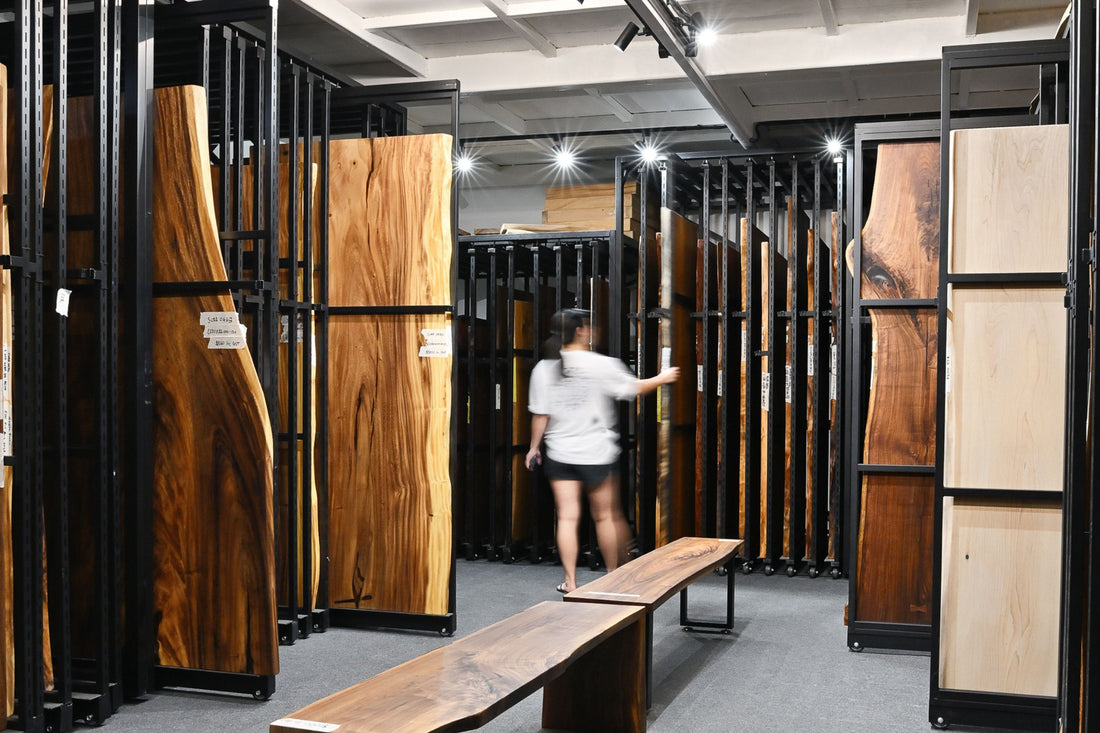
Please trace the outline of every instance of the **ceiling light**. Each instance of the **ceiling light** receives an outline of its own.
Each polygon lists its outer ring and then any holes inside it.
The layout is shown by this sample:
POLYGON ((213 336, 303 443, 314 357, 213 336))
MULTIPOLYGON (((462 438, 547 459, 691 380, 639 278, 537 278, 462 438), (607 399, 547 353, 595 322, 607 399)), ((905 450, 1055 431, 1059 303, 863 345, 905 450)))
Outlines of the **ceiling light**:
POLYGON ((840 139, 833 137, 826 138, 826 152, 833 157, 834 162, 841 162, 843 149, 842 143, 840 139))
POLYGON ((573 169, 577 162, 577 157, 574 151, 563 144, 556 148, 553 154, 555 165, 560 169, 566 171, 573 169))
POLYGON ((618 37, 614 44, 619 50, 625 52, 626 49, 638 33, 640 29, 638 25, 632 22, 628 22, 618 37))
POLYGON ((474 156, 463 150, 455 159, 455 169, 460 174, 466 174, 472 171, 475 166, 474 156))
POLYGON ((699 47, 706 47, 712 45, 717 39, 718 34, 714 27, 709 26, 698 29, 696 39, 699 47))
POLYGON ((651 142, 645 141, 639 145, 638 150, 640 159, 644 165, 653 165, 661 158, 661 152, 658 147, 651 142))

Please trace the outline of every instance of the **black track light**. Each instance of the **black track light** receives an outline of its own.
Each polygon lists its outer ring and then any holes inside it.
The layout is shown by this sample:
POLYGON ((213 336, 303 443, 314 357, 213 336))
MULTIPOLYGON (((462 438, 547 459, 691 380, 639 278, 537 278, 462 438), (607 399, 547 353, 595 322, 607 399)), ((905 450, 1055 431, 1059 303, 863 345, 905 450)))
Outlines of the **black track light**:
POLYGON ((614 44, 619 50, 624 52, 638 33, 640 29, 638 25, 632 22, 628 22, 618 37, 614 44))

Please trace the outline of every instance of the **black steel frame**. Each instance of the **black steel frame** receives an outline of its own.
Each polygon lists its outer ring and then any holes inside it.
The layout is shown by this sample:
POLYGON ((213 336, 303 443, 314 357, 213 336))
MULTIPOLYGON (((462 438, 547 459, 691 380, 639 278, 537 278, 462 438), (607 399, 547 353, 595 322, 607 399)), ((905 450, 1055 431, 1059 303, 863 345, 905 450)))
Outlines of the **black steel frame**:
POLYGON ((928 311, 937 307, 937 299, 868 299, 862 297, 861 269, 862 265, 862 223, 866 214, 864 209, 867 156, 882 142, 906 142, 940 139, 939 120, 915 120, 911 121, 859 124, 855 126, 852 196, 850 200, 853 244, 853 271, 845 277, 849 290, 846 324, 845 378, 847 399, 844 403, 848 436, 844 458, 847 479, 845 483, 848 542, 851 549, 847 567, 850 574, 847 644, 855 652, 868 648, 926 652, 930 650, 930 625, 860 620, 859 616, 860 600, 857 585, 862 485, 864 475, 904 474, 932 474, 935 466, 889 465, 871 465, 862 462, 867 405, 867 382, 869 376, 865 367, 867 346, 864 334, 870 311, 877 308, 904 308, 928 311))
MULTIPOLYGON (((1058 705, 1055 698, 941 689, 939 680, 940 607, 942 594, 943 501, 945 497, 972 494, 975 487, 946 487, 944 481, 944 406, 946 370, 946 349, 941 348, 938 355, 936 460, 935 464, 934 549, 929 712, 929 721, 938 728, 954 724, 981 725, 1024 730, 1056 730, 1058 705)), ((1064 40, 1005 44, 991 44, 963 47, 944 47, 941 69, 941 182, 945 180, 951 164, 950 149, 951 130, 960 128, 958 114, 951 106, 951 76, 956 70, 1036 65, 1056 68, 1056 75, 1040 74, 1045 84, 1051 82, 1052 95, 1044 87, 1039 96, 1039 107, 1030 118, 997 118, 968 121, 967 126, 990 127, 1007 124, 1042 124, 1066 122, 1064 90, 1056 79, 1064 77, 1070 57, 1069 44, 1064 40)), ((950 273, 948 248, 950 191, 944 181, 941 186, 941 250, 938 306, 939 332, 946 333, 948 286, 1012 285, 1023 284, 1061 288, 1063 275, 1049 273, 1017 273, 992 277, 987 275, 958 276, 950 273)), ((982 489, 979 496, 992 499, 1033 500, 1067 499, 1056 492, 1031 492, 1025 497, 1014 491, 982 489)), ((1075 409, 1067 401, 1067 417, 1075 409)), ((1071 388, 1066 397, 1074 396, 1071 388)), ((1071 248, 1070 259, 1076 254, 1071 248)))

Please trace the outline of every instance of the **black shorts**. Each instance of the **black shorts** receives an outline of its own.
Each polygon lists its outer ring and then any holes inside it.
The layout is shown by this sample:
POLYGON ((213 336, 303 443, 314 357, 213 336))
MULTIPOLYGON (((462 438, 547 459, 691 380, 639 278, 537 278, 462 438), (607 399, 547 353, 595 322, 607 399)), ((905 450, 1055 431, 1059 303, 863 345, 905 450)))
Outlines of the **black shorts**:
POLYGON ((579 481, 587 488, 592 488, 602 483, 617 467, 618 461, 607 464, 595 464, 591 465, 560 463, 543 454, 542 459, 542 466, 548 480, 566 480, 579 481))

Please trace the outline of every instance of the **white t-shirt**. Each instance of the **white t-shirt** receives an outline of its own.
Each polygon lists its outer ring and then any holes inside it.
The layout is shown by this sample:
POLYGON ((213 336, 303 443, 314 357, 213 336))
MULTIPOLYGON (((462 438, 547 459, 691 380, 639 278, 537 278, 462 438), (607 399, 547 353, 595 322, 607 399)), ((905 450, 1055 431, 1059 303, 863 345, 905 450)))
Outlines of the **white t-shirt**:
POLYGON ((628 400, 638 395, 638 381, 619 359, 584 350, 567 350, 562 352, 565 375, 563 379, 558 360, 541 360, 532 371, 529 384, 529 411, 533 414, 550 416, 544 437, 547 455, 555 461, 576 465, 597 465, 611 463, 618 458, 620 451, 612 399, 628 400))

